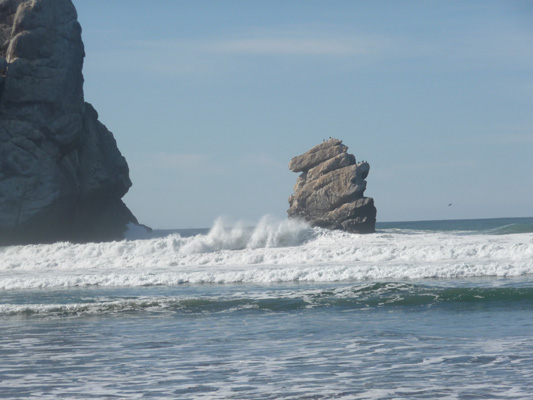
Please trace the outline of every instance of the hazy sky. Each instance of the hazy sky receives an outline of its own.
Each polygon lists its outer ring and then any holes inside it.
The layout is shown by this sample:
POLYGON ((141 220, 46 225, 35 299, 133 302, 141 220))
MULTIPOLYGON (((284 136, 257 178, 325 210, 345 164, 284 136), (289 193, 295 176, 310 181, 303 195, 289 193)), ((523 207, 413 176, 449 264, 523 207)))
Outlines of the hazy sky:
POLYGON ((367 160, 371 166, 365 195, 375 198, 379 221, 533 216, 533 1, 282 1, 74 0, 82 27, 86 53, 84 68, 86 100, 95 106, 103 123, 112 131, 129 165, 133 186, 124 199, 139 221, 155 228, 209 227, 218 216, 254 222, 267 213, 284 218, 297 175, 287 169, 290 159, 331 136, 341 139, 358 160, 367 160))

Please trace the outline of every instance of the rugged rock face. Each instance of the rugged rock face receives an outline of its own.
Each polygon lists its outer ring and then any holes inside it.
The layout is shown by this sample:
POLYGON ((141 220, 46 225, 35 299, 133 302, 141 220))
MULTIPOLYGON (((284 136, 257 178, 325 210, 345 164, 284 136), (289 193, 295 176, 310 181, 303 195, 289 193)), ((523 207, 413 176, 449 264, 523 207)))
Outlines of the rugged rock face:
POLYGON ((98 114, 92 106, 84 101, 82 67, 85 54, 75 8, 70 0, 0 0, 0 244, 53 242, 58 240, 81 241, 95 241, 121 239, 127 223, 138 223, 121 199, 131 186, 127 162, 119 151, 113 136, 98 119, 98 114))
POLYGON ((340 229, 351 232, 368 233, 375 231, 376 215, 376 210, 373 199, 363 196, 366 186, 366 178, 370 168, 367 162, 356 163, 355 157, 347 152, 348 148, 339 139, 331 139, 314 147, 302 155, 293 158, 289 164, 289 169, 295 172, 301 172, 294 189, 294 194, 290 196, 288 214, 290 218, 301 218, 315 226, 333 229, 340 229))

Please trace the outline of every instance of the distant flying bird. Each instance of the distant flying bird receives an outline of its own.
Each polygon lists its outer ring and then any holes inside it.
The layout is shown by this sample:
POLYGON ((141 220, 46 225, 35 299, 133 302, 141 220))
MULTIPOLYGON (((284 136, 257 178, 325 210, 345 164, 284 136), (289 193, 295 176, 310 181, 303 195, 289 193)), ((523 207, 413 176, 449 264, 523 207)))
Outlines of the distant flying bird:
POLYGON ((452 203, 449 203, 448 206, 452 206, 452 203))

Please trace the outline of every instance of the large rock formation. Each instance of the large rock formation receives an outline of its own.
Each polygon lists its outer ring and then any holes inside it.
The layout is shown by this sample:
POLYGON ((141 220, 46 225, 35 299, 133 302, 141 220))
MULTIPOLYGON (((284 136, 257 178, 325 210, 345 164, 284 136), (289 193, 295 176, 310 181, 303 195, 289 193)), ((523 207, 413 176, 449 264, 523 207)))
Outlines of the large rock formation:
POLYGON ((98 119, 98 114, 92 106, 84 101, 82 67, 85 53, 76 11, 71 0, 0 0, 0 244, 52 242, 60 240, 81 241, 96 241, 122 238, 127 223, 138 222, 121 200, 131 185, 127 162, 119 152, 114 137, 98 119))
POLYGON ((348 147, 344 145, 337 139, 330 139, 314 147, 302 155, 293 158, 289 164, 289 169, 295 172, 301 172, 294 189, 294 194, 290 196, 288 214, 290 218, 300 218, 308 221, 311 225, 333 229, 340 229, 351 232, 368 233, 375 231, 376 215, 376 209, 372 198, 363 197, 366 186, 366 178, 370 168, 367 162, 356 163, 355 157, 347 152, 348 147))

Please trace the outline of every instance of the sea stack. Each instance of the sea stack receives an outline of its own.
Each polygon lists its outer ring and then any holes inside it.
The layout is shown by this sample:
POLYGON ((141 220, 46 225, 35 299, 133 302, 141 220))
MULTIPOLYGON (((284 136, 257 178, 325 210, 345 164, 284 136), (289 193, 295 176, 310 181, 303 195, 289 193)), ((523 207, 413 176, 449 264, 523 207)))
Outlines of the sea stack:
POLYGON ((95 109, 84 101, 82 67, 85 54, 75 7, 70 0, 0 0, 0 245, 13 244, 44 243, 58 241, 104 241, 122 238, 128 224, 138 222, 121 199, 131 186, 128 165, 118 149, 114 137, 99 120, 95 109))
POLYGON ((332 138, 314 147, 302 155, 292 158, 289 164, 289 169, 294 172, 301 172, 294 188, 294 194, 290 196, 289 201, 290 207, 288 211, 289 218, 300 218, 314 226, 332 229, 338 229, 356 233, 370 233, 375 232, 376 212, 373 199, 363 195, 366 188, 366 180, 370 167, 367 162, 356 162, 355 156, 347 153, 348 147, 342 144, 341 140, 332 138))

